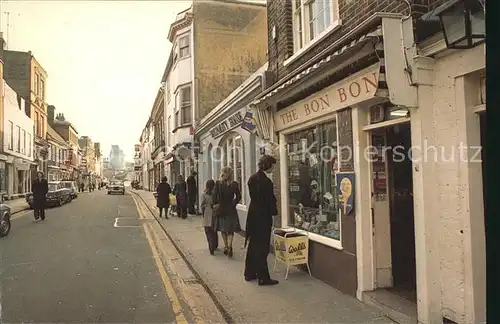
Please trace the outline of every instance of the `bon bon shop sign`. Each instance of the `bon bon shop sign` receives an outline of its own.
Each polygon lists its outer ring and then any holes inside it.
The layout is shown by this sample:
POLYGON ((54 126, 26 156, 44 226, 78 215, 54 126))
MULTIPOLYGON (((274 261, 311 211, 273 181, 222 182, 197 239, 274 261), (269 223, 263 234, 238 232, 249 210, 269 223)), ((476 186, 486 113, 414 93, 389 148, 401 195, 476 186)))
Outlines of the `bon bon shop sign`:
POLYGON ((275 126, 277 131, 303 123, 307 121, 353 105, 374 97, 378 88, 378 84, 380 75, 380 62, 370 67, 359 72, 352 76, 314 94, 276 113, 274 117, 275 126))

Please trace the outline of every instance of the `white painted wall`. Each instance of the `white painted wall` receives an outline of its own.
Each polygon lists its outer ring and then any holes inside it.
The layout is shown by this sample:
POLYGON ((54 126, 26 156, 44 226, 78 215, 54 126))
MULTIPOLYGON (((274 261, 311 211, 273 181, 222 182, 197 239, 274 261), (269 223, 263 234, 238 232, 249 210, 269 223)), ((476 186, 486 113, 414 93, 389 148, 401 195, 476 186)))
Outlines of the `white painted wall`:
MULTIPOLYGON (((33 153, 33 137, 34 125, 33 120, 28 117, 25 113, 25 107, 20 107, 17 101, 17 96, 15 91, 3 80, 4 84, 4 93, 2 98, 4 105, 4 148, 5 152, 11 155, 22 158, 26 160, 32 161, 34 160, 33 153), (16 149, 16 145, 18 137, 16 126, 19 126, 21 130, 21 145, 19 153, 16 149), (11 150, 9 146, 10 140, 10 130, 9 121, 13 123, 13 146, 11 150), (24 148, 23 137, 23 129, 26 133, 26 145, 24 148), (27 151, 31 148, 31 152, 27 151)), ((24 101, 20 104, 23 105, 24 101)))
MULTIPOLYGON (((439 214, 439 226, 440 274, 443 315, 459 323, 477 323, 485 320, 485 241, 484 222, 484 209, 482 197, 482 188, 481 167, 479 163, 470 163, 460 160, 458 150, 453 160, 445 161, 441 157, 436 165, 436 178, 428 180, 427 184, 436 187, 436 212, 433 217, 439 214)), ((472 49, 452 52, 435 60, 434 68, 433 107, 420 107, 427 112, 427 121, 433 125, 433 133, 428 136, 429 140, 435 144, 443 147, 449 155, 452 147, 458 148, 461 143, 466 146, 474 146, 479 144, 479 119, 473 112, 474 105, 478 105, 479 93, 479 76, 470 75, 485 68, 484 44, 472 49)))

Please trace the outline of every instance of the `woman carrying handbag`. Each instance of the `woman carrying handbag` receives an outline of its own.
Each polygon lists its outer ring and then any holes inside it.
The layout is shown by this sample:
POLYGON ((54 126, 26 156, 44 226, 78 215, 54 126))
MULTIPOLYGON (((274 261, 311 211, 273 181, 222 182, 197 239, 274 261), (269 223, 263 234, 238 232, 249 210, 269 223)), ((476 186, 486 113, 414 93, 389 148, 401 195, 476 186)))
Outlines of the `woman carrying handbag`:
POLYGON ((215 230, 221 232, 224 243, 224 254, 231 258, 233 257, 233 249, 232 247, 234 232, 241 231, 241 229, 237 212, 236 206, 241 199, 241 194, 238 183, 232 179, 233 173, 232 169, 229 167, 225 167, 221 169, 220 178, 216 183, 212 195, 212 206, 213 216, 215 219, 215 230))

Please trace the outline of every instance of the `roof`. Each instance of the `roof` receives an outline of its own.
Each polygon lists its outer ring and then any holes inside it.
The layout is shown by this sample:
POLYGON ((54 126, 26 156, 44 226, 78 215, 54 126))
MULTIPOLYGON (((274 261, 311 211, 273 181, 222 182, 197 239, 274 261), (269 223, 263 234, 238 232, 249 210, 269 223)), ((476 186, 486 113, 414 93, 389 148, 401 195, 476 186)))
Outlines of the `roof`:
POLYGON ((47 133, 48 137, 47 139, 48 141, 52 141, 60 145, 64 146, 68 146, 67 142, 49 125, 47 123, 47 133))

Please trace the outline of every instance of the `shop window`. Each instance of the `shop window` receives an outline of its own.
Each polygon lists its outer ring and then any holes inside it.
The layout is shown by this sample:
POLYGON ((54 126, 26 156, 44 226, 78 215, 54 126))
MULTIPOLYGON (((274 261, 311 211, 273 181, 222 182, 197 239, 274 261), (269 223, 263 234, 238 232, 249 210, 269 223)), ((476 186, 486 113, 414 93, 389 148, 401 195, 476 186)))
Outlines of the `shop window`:
POLYGON ((246 184, 244 176, 245 169, 244 164, 244 148, 243 141, 241 136, 235 133, 230 133, 226 139, 222 141, 220 145, 221 155, 220 154, 222 160, 221 163, 222 166, 229 166, 233 171, 233 179, 238 182, 240 190, 242 194, 242 199, 239 204, 245 204, 245 200, 246 184))
POLYGON ((288 153, 289 201, 289 214, 288 225, 340 241, 340 221, 335 179, 337 173, 339 169, 337 157, 337 133, 336 120, 285 136, 286 138, 288 153))
POLYGON ((329 29, 333 28, 339 24, 338 0, 293 0, 293 26, 294 52, 298 51, 315 39, 319 38, 326 33, 329 29))

